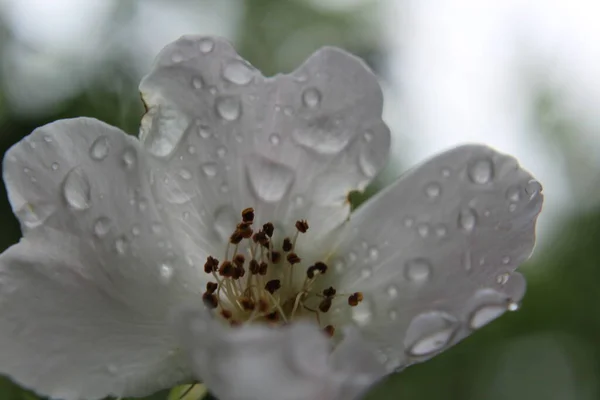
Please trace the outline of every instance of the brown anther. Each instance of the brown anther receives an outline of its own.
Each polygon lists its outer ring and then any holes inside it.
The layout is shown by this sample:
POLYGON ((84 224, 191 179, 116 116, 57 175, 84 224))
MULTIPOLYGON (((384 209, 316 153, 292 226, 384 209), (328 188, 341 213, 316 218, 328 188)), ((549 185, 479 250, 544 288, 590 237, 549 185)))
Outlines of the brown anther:
POLYGON ((236 254, 233 259, 233 263, 238 267, 240 268, 244 266, 245 260, 245 259, 244 255, 240 254, 236 254))
POLYGON ((232 316, 233 315, 232 312, 226 309, 222 309, 221 312, 220 311, 222 317, 226 319, 230 319, 232 316))
POLYGON ((239 300, 240 304, 244 310, 249 311, 250 311, 254 310, 255 306, 255 304, 253 300, 251 298, 247 297, 241 297, 239 300))
POLYGON ((299 256, 295 253, 289 253, 287 256, 287 261, 292 265, 299 263, 301 260, 299 256))
POLYGON ((230 322, 230 326, 233 327, 237 327, 242 325, 242 322, 241 322, 237 320, 231 320, 230 322))
POLYGON ((249 261, 249 270, 251 274, 255 275, 259 273, 259 264, 257 260, 253 259, 249 261))
POLYGON ((234 266, 231 278, 234 280, 237 280, 245 274, 245 270, 244 269, 240 267, 234 266))
POLYGON ((207 308, 212 309, 214 309, 218 307, 218 299, 216 295, 212 293, 205 292, 202 297, 202 299, 207 308))
POLYGON ((238 278, 240 278, 244 276, 246 271, 245 270, 243 267, 237 267, 236 269, 238 278))
POLYGON ((329 336, 329 337, 333 337, 333 336, 335 332, 335 328, 331 325, 327 325, 323 330, 325 334, 329 336))
POLYGON ((224 261, 221 265, 219 269, 219 273, 221 276, 228 277, 232 277, 235 269, 233 265, 230 261, 224 261))
POLYGON ((331 307, 332 303, 332 299, 328 297, 324 299, 323 299, 319 305, 318 307, 320 311, 324 313, 328 312, 331 307))
POLYGON ((218 288, 218 284, 213 282, 207 282, 206 287, 206 291, 211 294, 215 292, 218 288))
POLYGON ((275 322, 279 321, 279 315, 277 312, 273 312, 266 315, 265 316, 266 319, 271 322, 275 322))
POLYGON ((266 275, 268 268, 268 264, 265 262, 261 262, 259 266, 259 274, 263 276, 266 275))
POLYGON ((280 262, 281 258, 281 253, 280 253, 276 251, 273 251, 269 252, 269 258, 274 264, 278 264, 280 262))
POLYGON ((332 287, 330 285, 330 287, 326 289, 322 292, 325 297, 331 297, 335 296, 336 292, 336 290, 332 287))
POLYGON ((242 219, 245 223, 246 222, 252 223, 254 219, 255 215, 254 213, 254 209, 250 207, 243 210, 241 214, 242 215, 242 219))
POLYGON ((230 237, 229 242, 232 244, 239 244, 244 238, 244 237, 240 231, 238 230, 236 230, 230 237))
POLYGON ((284 252, 288 252, 292 250, 292 243, 290 239, 291 238, 286 237, 283 241, 282 249, 284 252))
POLYGON ((313 265, 316 267, 314 268, 322 274, 325 274, 328 268, 326 264, 322 262, 318 262, 313 265))
POLYGON ((269 304, 268 300, 263 297, 261 297, 258 301, 258 309, 260 313, 266 313, 269 309, 269 304))
POLYGON ((267 248, 268 248, 269 240, 265 232, 261 230, 261 231, 258 232, 254 234, 252 238, 255 243, 258 243, 267 248))
POLYGON ((272 223, 268 222, 263 225, 263 230, 266 235, 270 238, 272 238, 274 231, 274 226, 272 223))
POLYGON ((308 222, 305 220, 298 220, 295 224, 296 229, 301 233, 305 233, 308 231, 309 227, 308 222))
POLYGON ((279 289, 281 288, 281 284, 280 280, 276 279, 268 281, 265 285, 265 290, 270 293, 273 294, 279 289))
POLYGON ((204 266, 204 269, 206 273, 211 273, 217 270, 219 262, 219 261, 211 256, 208 256, 206 262, 204 266))
POLYGON ((348 297, 348 304, 353 307, 357 306, 363 299, 363 294, 360 292, 356 292, 354 293, 348 297))
POLYGON ((316 267, 313 265, 308 268, 306 273, 308 278, 311 279, 313 279, 315 274, 316 267))
POLYGON ((238 224, 236 230, 236 234, 237 234, 245 239, 251 238, 253 234, 253 231, 251 227, 251 223, 245 222, 243 222, 238 224))

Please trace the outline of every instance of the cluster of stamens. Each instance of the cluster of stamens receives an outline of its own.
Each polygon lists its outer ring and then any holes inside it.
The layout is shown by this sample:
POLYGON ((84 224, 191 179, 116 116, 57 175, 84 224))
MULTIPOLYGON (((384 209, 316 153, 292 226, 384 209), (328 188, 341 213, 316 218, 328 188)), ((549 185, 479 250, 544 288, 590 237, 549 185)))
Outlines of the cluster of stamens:
MULTIPOLYGON (((309 228, 307 221, 301 219, 295 223, 296 232, 293 238, 285 237, 277 248, 274 242, 275 226, 269 222, 263 224, 261 229, 255 231, 253 227, 255 214, 252 208, 242 210, 242 220, 237 225, 228 242, 222 262, 211 256, 207 258, 204 268, 206 273, 212 275, 215 281, 208 282, 203 297, 204 304, 233 326, 248 322, 287 323, 296 317, 313 315, 321 325, 321 314, 327 313, 336 299, 346 297, 348 306, 357 306, 362 300, 362 294, 358 292, 350 294, 339 294, 332 286, 319 292, 314 287, 316 282, 327 273, 328 267, 324 262, 319 261, 305 269, 304 273, 300 274, 302 259, 296 252, 296 243, 300 234, 305 234, 309 228)), ((336 330, 331 324, 322 328, 331 337, 336 330)))

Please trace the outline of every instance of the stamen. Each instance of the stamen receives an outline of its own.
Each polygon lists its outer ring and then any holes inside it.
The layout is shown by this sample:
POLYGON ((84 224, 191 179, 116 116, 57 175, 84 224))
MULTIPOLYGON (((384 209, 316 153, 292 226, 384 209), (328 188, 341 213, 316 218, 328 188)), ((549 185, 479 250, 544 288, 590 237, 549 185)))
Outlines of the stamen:
POLYGON ((209 294, 213 294, 218 288, 218 284, 213 282, 207 282, 206 286, 206 290, 209 294))
POLYGON ((288 252, 292 250, 292 242, 289 237, 286 237, 283 241, 282 249, 284 252, 288 252))
POLYGON ((280 262, 281 258, 281 253, 277 251, 271 251, 269 254, 269 258, 270 260, 273 264, 277 264, 280 262))
POLYGON ((265 290, 272 294, 274 294, 277 290, 281 288, 281 284, 280 280, 276 279, 275 279, 267 282, 265 286, 265 290))
POLYGON ((219 262, 218 260, 208 255, 207 260, 204 266, 204 269, 206 273, 211 273, 217 270, 219 262))
POLYGON ((287 261, 292 265, 299 263, 301 260, 299 256, 295 253, 289 253, 287 256, 287 261))
POLYGON ((253 208, 247 208, 242 211, 242 218, 244 222, 247 222, 252 223, 255 217, 254 210, 253 208))
POLYGON ((324 332, 330 337, 332 337, 333 336, 335 332, 335 328, 331 325, 327 325, 324 329, 324 332))
POLYGON ((300 232, 302 233, 306 233, 308 231, 309 227, 309 226, 306 220, 300 220, 295 223, 295 225, 296 229, 300 232))
POLYGON ((205 292, 202 297, 203 301, 207 308, 212 309, 214 309, 218 307, 218 299, 216 295, 212 293, 206 292, 205 292))
POLYGON ((360 292, 356 292, 354 293, 348 297, 348 304, 352 307, 354 307, 358 305, 363 299, 363 294, 360 292))
POLYGON ((272 223, 268 222, 263 225, 263 230, 266 235, 270 238, 272 238, 274 233, 274 226, 272 223))

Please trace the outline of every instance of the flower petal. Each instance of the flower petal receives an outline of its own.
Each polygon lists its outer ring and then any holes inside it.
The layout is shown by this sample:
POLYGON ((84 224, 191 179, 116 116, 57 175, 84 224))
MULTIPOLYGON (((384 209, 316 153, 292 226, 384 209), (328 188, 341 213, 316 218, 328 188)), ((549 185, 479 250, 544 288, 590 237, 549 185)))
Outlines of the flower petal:
POLYGON ((543 201, 540 184, 528 173, 520 168, 515 159, 483 146, 470 145, 457 148, 442 154, 413 170, 354 213, 341 236, 336 253, 339 257, 331 260, 337 275, 338 291, 348 293, 362 291, 365 300, 345 313, 343 307, 333 313, 331 323, 337 326, 351 316, 365 336, 376 342, 390 369, 426 359, 440 352, 510 309, 517 307, 525 291, 525 281, 521 275, 513 271, 530 256, 535 240, 535 223, 543 201))
POLYGON ((187 331, 183 341, 192 349, 193 362, 197 374, 216 397, 222 400, 343 400, 356 399, 383 375, 380 369, 370 370, 364 365, 356 365, 365 359, 348 355, 349 346, 343 347, 341 356, 336 355, 330 360, 330 343, 316 326, 301 322, 278 328, 271 328, 264 325, 253 325, 234 328, 225 328, 202 312, 187 312, 183 320, 187 331))
POLYGON ((172 189, 164 191, 178 207, 176 219, 181 220, 184 213, 188 217, 181 225, 214 227, 213 234, 218 238, 229 235, 242 208, 255 207, 259 223, 269 220, 293 225, 296 219, 308 219, 313 232, 325 233, 343 221, 349 213, 348 191, 364 188, 386 162, 389 144, 389 130, 381 120, 382 96, 377 80, 363 62, 339 49, 323 48, 314 54, 292 74, 267 78, 240 57, 226 40, 212 37, 185 36, 164 49, 159 55, 152 71, 141 83, 140 89, 148 110, 142 122, 141 137, 148 150, 167 164, 166 181, 173 182, 172 189))
POLYGON ((168 331, 166 320, 170 305, 191 297, 198 298, 202 285, 198 272, 191 268, 168 241, 173 236, 169 226, 164 223, 150 189, 150 164, 138 141, 115 128, 93 119, 81 118, 56 122, 40 128, 9 150, 4 159, 3 172, 11 204, 22 225, 25 239, 2 255, 0 269, 0 361, 0 371, 36 390, 61 398, 100 397, 110 393, 119 395, 142 394, 159 388, 174 376, 181 377, 181 371, 174 371, 168 353, 176 348, 177 342, 168 331), (111 375, 106 365, 112 365, 121 372, 111 375), (163 373, 163 378, 157 380, 157 373, 163 373))

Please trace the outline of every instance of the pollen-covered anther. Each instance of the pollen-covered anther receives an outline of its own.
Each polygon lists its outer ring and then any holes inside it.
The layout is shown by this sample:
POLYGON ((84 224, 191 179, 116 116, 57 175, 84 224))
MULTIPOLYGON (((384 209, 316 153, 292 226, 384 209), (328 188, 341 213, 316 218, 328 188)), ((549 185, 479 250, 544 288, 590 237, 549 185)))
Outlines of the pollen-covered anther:
POLYGON ((273 294, 279 289, 281 288, 281 281, 277 279, 276 279, 268 281, 265 285, 265 290, 270 293, 273 294))
POLYGON ((251 223, 247 222, 242 222, 237 225, 236 230, 234 234, 238 236, 240 236, 245 239, 251 238, 253 235, 253 230, 251 227, 251 223))
POLYGON ((323 330, 326 335, 330 337, 334 337, 333 336, 335 332, 335 328, 331 325, 327 325, 323 330))
POLYGON ((309 227, 308 222, 305 220, 298 220, 295 224, 296 229, 301 233, 305 233, 308 231, 309 227))
POLYGON ((206 287, 206 292, 210 294, 214 293, 218 288, 218 284, 214 282, 207 282, 206 287))
POLYGON ((272 251, 270 252, 269 253, 269 258, 273 264, 277 264, 280 262, 281 258, 281 253, 277 251, 272 251))
POLYGON ((219 261, 211 256, 208 256, 206 262, 204 266, 204 271, 209 274, 216 271, 218 269, 219 261))
POLYGON ((251 274, 255 275, 259 274, 260 266, 260 265, 257 260, 253 259, 249 261, 249 270, 251 274))
POLYGON ((292 265, 302 262, 299 256, 295 253, 289 253, 286 258, 287 258, 287 261, 292 265))
POLYGON ((244 209, 241 214, 242 216, 242 220, 245 222, 253 223, 255 215, 254 210, 254 209, 250 207, 245 209, 244 209))
POLYGON ((245 260, 245 256, 242 254, 236 254, 233 259, 233 263, 238 267, 240 268, 244 266, 245 260))
POLYGON ((265 232, 261 230, 253 235, 252 238, 255 243, 258 243, 264 247, 268 248, 269 242, 268 236, 265 232))
POLYGON ((203 302, 207 308, 212 309, 214 309, 218 307, 218 300, 217 296, 213 293, 205 292, 202 297, 203 302))
POLYGON ((239 300, 239 302, 242 308, 247 311, 251 311, 255 309, 255 302, 249 297, 241 297, 239 300))
POLYGON ((358 305, 363 299, 363 294, 360 292, 356 292, 354 293, 348 297, 348 304, 352 307, 354 307, 358 305))
POLYGON ((222 309, 220 312, 220 313, 223 318, 228 320, 228 319, 232 318, 232 312, 226 309, 222 309))
POLYGON ((265 276, 267 274, 268 270, 268 264, 265 262, 261 262, 259 266, 259 273, 261 276, 265 276))
POLYGON ((227 278, 233 277, 235 269, 233 264, 229 261, 224 261, 221 265, 219 269, 219 274, 224 277, 229 277, 227 278))
POLYGON ((263 232, 270 238, 272 238, 274 233, 274 225, 270 222, 268 222, 263 225, 263 232))
POLYGON ((265 319, 270 322, 278 322, 280 318, 278 312, 273 312, 266 315, 265 314, 265 319))
POLYGON ((258 311, 262 314, 266 313, 270 308, 270 304, 268 300, 266 298, 262 297, 258 299, 258 311))
POLYGON ((229 241, 232 245, 233 244, 237 245, 238 244, 245 238, 239 230, 237 230, 230 236, 229 241))
POLYGON ((324 298, 320 303, 318 307, 320 311, 324 313, 328 312, 331 307, 332 303, 332 298, 328 297, 326 298, 324 298))
POLYGON ((323 296, 327 297, 331 297, 335 296, 336 292, 336 290, 332 287, 331 286, 328 288, 323 290, 323 296))
POLYGON ((291 239, 288 237, 284 238, 282 248, 282 249, 284 252, 288 252, 292 250, 293 246, 291 239))

